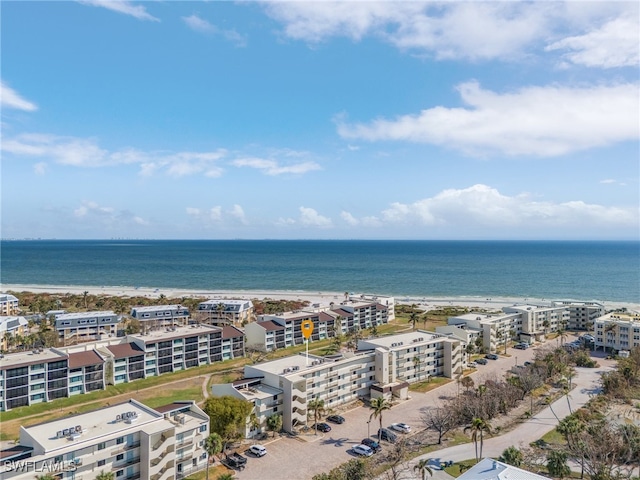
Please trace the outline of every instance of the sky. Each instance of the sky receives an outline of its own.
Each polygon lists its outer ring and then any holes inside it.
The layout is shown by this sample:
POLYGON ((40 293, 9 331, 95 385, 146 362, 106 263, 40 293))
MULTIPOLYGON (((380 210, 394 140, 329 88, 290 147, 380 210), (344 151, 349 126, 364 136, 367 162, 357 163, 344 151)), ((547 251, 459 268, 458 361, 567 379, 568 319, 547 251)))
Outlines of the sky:
POLYGON ((640 240, 640 32, 638 3, 609 1, 391 2, 224 2, 83 0, 62 2, 8 1, 1 2, 1 238, 113 239, 393 239, 640 240))

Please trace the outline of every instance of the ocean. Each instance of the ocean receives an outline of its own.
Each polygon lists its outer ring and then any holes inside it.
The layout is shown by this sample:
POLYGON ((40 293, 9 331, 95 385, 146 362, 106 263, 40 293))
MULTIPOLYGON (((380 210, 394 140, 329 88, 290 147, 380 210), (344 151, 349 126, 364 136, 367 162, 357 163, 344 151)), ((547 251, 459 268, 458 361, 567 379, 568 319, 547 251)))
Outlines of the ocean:
POLYGON ((477 298, 506 297, 611 301, 640 303, 640 242, 594 241, 372 241, 200 240, 81 241, 77 240, 8 240, 0 242, 0 283, 7 284, 117 286, 205 290, 268 290, 352 292, 412 297, 466 297, 477 298))

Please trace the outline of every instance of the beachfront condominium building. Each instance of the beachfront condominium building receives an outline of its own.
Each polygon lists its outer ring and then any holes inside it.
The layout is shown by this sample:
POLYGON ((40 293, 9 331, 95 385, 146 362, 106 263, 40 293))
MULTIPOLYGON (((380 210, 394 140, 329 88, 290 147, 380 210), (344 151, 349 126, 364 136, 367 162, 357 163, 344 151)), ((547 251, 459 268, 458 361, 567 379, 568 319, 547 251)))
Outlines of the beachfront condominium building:
POLYGON ((462 340, 452 336, 448 336, 421 330, 381 337, 358 340, 358 350, 373 350, 375 354, 375 377, 376 383, 372 387, 372 396, 377 396, 403 388, 408 384, 427 380, 432 377, 441 376, 452 378, 456 373, 461 373, 466 365, 466 344, 462 340))
POLYGON ((502 307, 503 312, 519 314, 521 318, 522 326, 521 339, 530 343, 536 340, 542 340, 548 333, 560 330, 566 330, 569 324, 570 314, 569 310, 563 305, 557 306, 514 305, 509 307, 502 307))
POLYGON ((17 407, 26 406, 105 388, 104 365, 104 358, 95 350, 90 350, 69 354, 57 349, 36 349, 36 350, 5 355, 0 360, 0 411, 10 410, 17 407))
POLYGON ((19 314, 19 300, 13 295, 5 293, 0 293, 0 316, 11 316, 19 314))
POLYGON ((436 332, 444 334, 451 334, 465 341, 465 336, 469 340, 473 339, 475 346, 478 346, 476 340, 479 336, 482 340, 482 349, 486 352, 496 352, 508 342, 513 339, 518 339, 522 331, 522 316, 518 313, 500 314, 470 313, 448 318, 448 326, 436 327, 436 332))
POLYGON ((224 299, 209 299, 211 300, 199 303, 197 311, 195 315, 197 321, 217 325, 231 325, 242 326, 252 321, 254 314, 254 306, 250 300, 224 299))
POLYGON ((381 295, 369 294, 349 294, 348 299, 353 302, 373 302, 380 305, 384 306, 386 309, 388 322, 395 320, 395 304, 396 302, 394 297, 381 295))
POLYGON ((206 454, 203 449, 204 441, 208 434, 208 416, 192 402, 178 402, 155 410, 134 400, 127 402, 101 408, 100 412, 90 412, 27 427, 21 427, 19 444, 0 453, 3 460, 3 479, 12 480, 33 479, 37 474, 50 473, 60 478, 81 479, 95 479, 101 472, 112 473, 115 479, 122 480, 146 479, 151 480, 179 479, 206 466, 206 454))
POLYGON ((337 334, 345 334, 355 330, 363 330, 388 323, 387 307, 376 302, 347 301, 330 309, 322 308, 309 308, 281 313, 260 315, 256 321, 246 325, 245 330, 247 341, 247 345, 258 350, 267 351, 303 344, 305 340, 302 332, 303 324, 309 321, 314 325, 310 338, 311 342, 333 337, 337 334))
POLYGON ((188 324, 190 316, 189 309, 181 305, 160 305, 158 306, 137 306, 132 308, 130 315, 132 318, 138 320, 141 324, 142 331, 154 328, 161 328, 183 326, 188 324))
POLYGON ((595 320, 594 330, 595 346, 604 350, 627 351, 635 347, 640 347, 640 315, 636 313, 618 312, 611 312, 595 320))
POLYGON ((106 336, 116 336, 121 317, 117 315, 112 311, 95 311, 93 312, 84 312, 60 314, 55 316, 55 328, 57 331, 61 342, 65 345, 94 340, 98 340, 106 336))
POLYGON ((23 345, 24 340, 20 338, 29 332, 28 322, 23 316, 0 316, 0 351, 7 351, 14 347, 18 346, 18 342, 23 345))
POLYGON ((566 328, 570 330, 580 330, 593 331, 596 319, 606 314, 605 306, 598 302, 583 302, 563 300, 564 301, 553 301, 551 305, 558 307, 563 307, 569 311, 569 317, 568 324, 566 328))
POLYGON ((334 408, 361 398, 383 396, 389 398, 407 399, 409 384, 427 379, 433 376, 452 376, 463 368, 466 356, 464 342, 454 338, 422 331, 364 340, 358 343, 358 351, 325 356, 299 354, 256 365, 244 366, 244 378, 233 383, 213 386, 212 393, 217 396, 230 395, 252 401, 260 432, 266 424, 266 419, 275 413, 281 413, 283 417, 283 429, 290 431, 308 422, 309 402, 316 399, 324 401, 325 408, 334 408))

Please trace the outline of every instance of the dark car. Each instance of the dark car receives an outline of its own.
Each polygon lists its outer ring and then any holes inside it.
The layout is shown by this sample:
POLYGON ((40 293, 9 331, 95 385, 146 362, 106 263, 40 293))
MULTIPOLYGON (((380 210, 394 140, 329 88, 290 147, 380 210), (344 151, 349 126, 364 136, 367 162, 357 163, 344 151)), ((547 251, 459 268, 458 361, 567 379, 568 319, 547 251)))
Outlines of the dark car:
POLYGON ((522 350, 526 350, 528 347, 528 345, 520 343, 515 345, 514 346, 513 348, 522 350))
POLYGON ((316 429, 321 432, 325 433, 331 431, 331 426, 326 423, 320 423, 313 425, 312 428, 314 430, 316 429))
POLYGON ((339 415, 331 415, 327 417, 326 420, 333 423, 340 424, 344 423, 346 421, 345 418, 339 415))
POLYGON ((225 463, 228 466, 233 469, 241 470, 245 468, 247 462, 247 458, 240 454, 236 452, 226 455, 225 463))
POLYGON ((361 444, 368 446, 370 448, 376 453, 380 451, 382 447, 381 446, 378 442, 370 438, 366 438, 361 441, 361 444))
POLYGON ((391 443, 395 443, 397 439, 397 435, 388 429, 384 428, 378 430, 378 434, 380 439, 391 443))
POLYGON ((498 360, 499 358, 500 357, 496 354, 490 354, 492 353, 484 355, 486 356, 484 357, 491 360, 498 360))
POLYGON ((485 365, 489 362, 484 358, 480 358, 475 361, 476 364, 485 365))

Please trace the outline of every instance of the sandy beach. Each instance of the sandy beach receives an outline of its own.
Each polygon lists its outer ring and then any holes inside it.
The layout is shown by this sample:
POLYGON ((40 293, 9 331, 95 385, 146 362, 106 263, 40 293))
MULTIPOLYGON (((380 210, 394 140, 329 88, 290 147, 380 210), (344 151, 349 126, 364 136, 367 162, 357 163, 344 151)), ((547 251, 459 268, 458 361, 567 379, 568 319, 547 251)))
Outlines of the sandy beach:
MULTIPOLYGON (((209 299, 251 299, 296 300, 306 301, 323 306, 327 306, 331 303, 339 303, 345 299, 345 292, 260 290, 237 290, 233 291, 221 290, 204 290, 118 286, 78 286, 3 284, 0 287, 1 292, 23 292, 61 294, 82 294, 86 291, 93 295, 99 295, 158 298, 162 295, 167 298, 202 297, 209 299)), ((545 299, 506 297, 498 298, 456 297, 447 298, 424 296, 420 297, 394 296, 396 303, 403 304, 415 304, 426 311, 443 306, 461 306, 472 308, 500 310, 502 307, 522 304, 541 306, 550 305, 552 300, 567 300, 565 299, 545 299)), ((640 312, 640 304, 595 300, 604 304, 607 310, 612 310, 622 308, 635 312, 640 312)), ((363 292, 350 293, 350 298, 358 298, 363 292)), ((384 294, 375 292, 366 292, 365 296, 376 295, 384 296, 384 294)))

